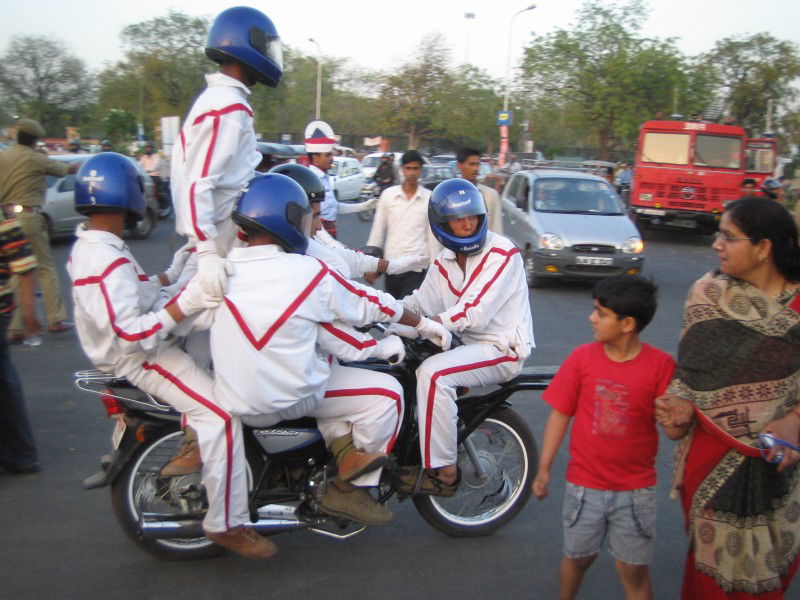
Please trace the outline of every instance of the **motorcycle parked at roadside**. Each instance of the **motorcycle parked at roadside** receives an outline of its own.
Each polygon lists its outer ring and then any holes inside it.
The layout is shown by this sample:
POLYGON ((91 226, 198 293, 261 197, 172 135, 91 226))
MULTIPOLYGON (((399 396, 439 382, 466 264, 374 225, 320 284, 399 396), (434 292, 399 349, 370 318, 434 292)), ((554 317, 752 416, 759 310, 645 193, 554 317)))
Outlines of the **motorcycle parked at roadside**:
MULTIPOLYGON (((110 486, 113 509, 124 532, 147 552, 164 559, 183 560, 213 557, 223 550, 204 537, 201 523, 207 506, 200 473, 163 478, 160 473, 182 443, 184 435, 180 426, 180 413, 124 380, 96 370, 75 373, 77 388, 100 395, 109 416, 115 418, 111 453, 101 458, 102 470, 83 481, 86 489, 110 486)), ((556 371, 550 367, 542 367, 532 374, 524 374, 486 393, 468 394, 468 390, 459 390, 458 462, 463 478, 456 494, 450 498, 419 495, 411 497, 416 509, 431 526, 454 537, 487 535, 511 521, 528 502, 538 462, 537 444, 528 425, 507 400, 514 393, 544 390, 556 371)), ((308 417, 260 428, 257 418, 242 418, 249 487, 249 505, 253 529, 264 535, 302 529, 342 539, 364 531, 365 525, 324 513, 319 502, 335 472, 335 464, 313 419, 308 417)), ((387 372, 402 382, 406 404, 403 420, 392 454, 396 466, 383 470, 378 500, 386 503, 395 493, 392 474, 394 467, 420 465, 420 458, 416 409, 416 368, 428 357, 442 350, 422 338, 405 340, 406 358, 396 366, 377 359, 350 365, 387 372)))

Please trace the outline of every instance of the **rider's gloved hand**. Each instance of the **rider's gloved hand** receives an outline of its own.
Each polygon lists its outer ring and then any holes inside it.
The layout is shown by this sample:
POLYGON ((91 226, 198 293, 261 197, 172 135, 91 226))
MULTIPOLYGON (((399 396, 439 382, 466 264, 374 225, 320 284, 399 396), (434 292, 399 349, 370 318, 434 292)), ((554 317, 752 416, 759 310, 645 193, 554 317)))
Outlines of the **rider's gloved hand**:
POLYGON ((216 244, 213 240, 206 240, 197 243, 198 263, 198 275, 200 282, 207 293, 214 297, 221 297, 227 290, 227 276, 233 273, 230 263, 220 256, 217 249, 216 244))
POLYGON ((222 302, 222 295, 215 296, 206 292, 198 275, 195 275, 177 297, 176 303, 181 312, 187 317, 206 309, 214 308, 222 302))
POLYGON ((452 340, 452 334, 440 323, 422 316, 416 328, 422 337, 431 341, 445 350, 449 350, 452 340))
POLYGON ((414 339, 418 338, 420 334, 415 327, 399 324, 401 323, 391 323, 386 328, 385 333, 389 335, 393 334, 410 339, 414 339))
POLYGON ((376 348, 373 353, 373 357, 388 360, 392 364, 396 364, 403 361, 405 357, 405 347, 401 339, 396 335, 390 335, 379 341, 376 348))
POLYGON ((386 272, 387 275, 395 275, 411 271, 421 271, 429 266, 430 261, 424 254, 413 254, 411 255, 404 255, 390 260, 386 272))
POLYGON ((189 242, 177 250, 174 255, 171 265, 164 273, 165 276, 168 280, 169 284, 174 284, 178 280, 183 269, 194 247, 193 243, 189 242))

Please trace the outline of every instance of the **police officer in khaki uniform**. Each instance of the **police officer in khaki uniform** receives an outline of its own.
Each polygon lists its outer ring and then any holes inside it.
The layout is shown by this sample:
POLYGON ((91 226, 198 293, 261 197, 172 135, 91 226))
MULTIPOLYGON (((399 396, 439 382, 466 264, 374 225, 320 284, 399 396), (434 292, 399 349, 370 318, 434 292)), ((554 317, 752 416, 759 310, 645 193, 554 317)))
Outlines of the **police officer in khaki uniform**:
MULTIPOLYGON (((40 123, 30 119, 21 119, 17 124, 17 144, 0 154, 0 203, 6 215, 16 218, 25 236, 29 241, 38 264, 38 276, 44 299, 48 329, 52 334, 70 330, 74 326, 65 322, 66 314, 61 298, 58 276, 52 256, 44 219, 39 212, 44 199, 47 175, 63 176, 77 171, 79 164, 51 160, 44 154, 35 150, 37 140, 46 134, 40 123)), ((16 310, 8 329, 9 342, 22 342, 22 315, 16 310)), ((15 294, 18 294, 18 283, 14 282, 15 294)))

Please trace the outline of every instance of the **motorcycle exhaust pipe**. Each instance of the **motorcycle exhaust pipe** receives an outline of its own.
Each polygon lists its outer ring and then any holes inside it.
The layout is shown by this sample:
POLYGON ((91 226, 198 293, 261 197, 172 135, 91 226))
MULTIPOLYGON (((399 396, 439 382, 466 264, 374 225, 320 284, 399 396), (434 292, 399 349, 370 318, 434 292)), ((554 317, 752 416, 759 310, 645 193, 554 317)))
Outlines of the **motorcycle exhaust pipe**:
MULTIPOLYGON (((139 534, 142 539, 190 539, 204 537, 205 533, 202 527, 202 518, 177 518, 173 515, 150 513, 143 513, 139 522, 139 534)), ((308 524, 295 518, 261 517, 256 522, 246 524, 259 534, 266 535, 291 531, 308 527, 308 524)))

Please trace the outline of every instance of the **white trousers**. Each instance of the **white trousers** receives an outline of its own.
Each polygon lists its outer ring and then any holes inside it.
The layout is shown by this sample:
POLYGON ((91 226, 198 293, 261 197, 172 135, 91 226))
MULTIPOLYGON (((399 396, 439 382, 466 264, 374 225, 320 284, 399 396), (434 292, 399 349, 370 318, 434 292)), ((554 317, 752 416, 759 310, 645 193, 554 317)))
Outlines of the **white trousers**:
POLYGON ((213 382, 210 376, 198 366, 191 357, 173 344, 162 348, 157 354, 147 357, 140 368, 128 375, 128 379, 139 388, 168 403, 184 415, 187 424, 195 429, 203 463, 202 476, 206 489, 209 507, 203 523, 204 530, 211 532, 222 532, 234 527, 251 522, 247 505, 247 483, 241 425, 239 419, 229 414, 216 403, 212 394, 213 382))
MULTIPOLYGON (((351 433, 355 448, 362 448, 367 452, 390 452, 398 435, 404 409, 402 387, 396 379, 387 374, 359 368, 345 367, 334 360, 324 396, 319 402, 312 398, 299 402, 285 410, 273 414, 260 421, 264 427, 281 421, 295 419, 305 416, 316 416, 319 429, 328 446, 333 440, 351 433)), ((377 470, 352 480, 353 485, 361 487, 375 486, 379 483, 381 470, 377 470)))
POLYGON ((505 382, 519 374, 523 364, 512 351, 509 355, 486 343, 471 343, 430 357, 417 368, 417 409, 422 465, 429 469, 452 465, 457 462, 457 422, 456 387, 480 387, 505 382))

